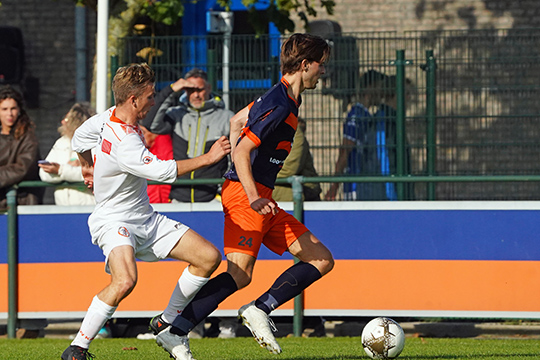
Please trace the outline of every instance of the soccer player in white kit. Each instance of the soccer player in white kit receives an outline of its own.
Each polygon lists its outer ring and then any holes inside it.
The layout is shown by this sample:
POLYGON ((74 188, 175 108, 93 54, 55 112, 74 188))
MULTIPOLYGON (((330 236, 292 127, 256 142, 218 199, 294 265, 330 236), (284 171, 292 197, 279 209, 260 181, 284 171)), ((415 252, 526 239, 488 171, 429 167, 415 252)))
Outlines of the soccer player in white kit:
MULTIPOLYGON (((207 153, 195 158, 178 161, 172 160, 160 160, 146 149, 142 132, 138 125, 154 104, 154 71, 146 64, 132 64, 118 69, 112 85, 116 106, 90 119, 77 129, 72 140, 72 147, 78 153, 82 165, 85 182, 89 187, 93 186, 96 200, 96 206, 88 221, 93 243, 100 246, 106 258, 105 269, 111 276, 111 282, 94 297, 75 339, 60 357, 64 360, 85 360, 95 357, 87 351, 90 343, 113 313, 123 298, 130 294, 137 282, 136 258, 145 261, 156 261, 167 258, 185 261, 189 263, 176 284, 168 305, 161 316, 171 323, 201 287, 206 283, 221 261, 221 254, 216 247, 187 226, 155 212, 149 202, 147 191, 147 179, 170 183, 174 182, 177 176, 217 162, 230 152, 230 144, 226 137, 220 138, 207 153), (95 158, 89 151, 95 147, 95 158)), ((177 359, 192 359, 187 337, 171 336, 165 340, 162 335, 155 340, 177 359)))

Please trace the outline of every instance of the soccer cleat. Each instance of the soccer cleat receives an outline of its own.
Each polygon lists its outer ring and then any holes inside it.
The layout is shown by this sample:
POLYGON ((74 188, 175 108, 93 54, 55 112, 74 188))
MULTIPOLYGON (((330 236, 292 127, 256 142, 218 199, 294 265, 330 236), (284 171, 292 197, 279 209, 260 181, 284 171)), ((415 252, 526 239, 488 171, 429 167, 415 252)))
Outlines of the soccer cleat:
POLYGON ((265 312, 257 308, 253 302, 243 306, 239 310, 238 315, 242 322, 251 332, 255 339, 260 345, 262 347, 267 349, 270 353, 277 354, 281 353, 282 350, 271 331, 278 331, 273 322, 265 312))
POLYGON ((89 352, 88 353, 88 349, 85 349, 78 346, 70 345, 63 353, 61 356, 61 360, 84 360, 93 359, 95 356, 89 352))
POLYGON ((155 335, 157 335, 162 331, 170 327, 170 324, 163 320, 160 313, 160 315, 157 315, 151 319, 150 323, 149 328, 153 333, 155 335))
POLYGON ((169 353, 171 357, 177 360, 195 360, 193 357, 190 349, 188 336, 179 336, 171 333, 170 331, 171 327, 169 326, 164 330, 159 333, 156 338, 156 343, 169 353))

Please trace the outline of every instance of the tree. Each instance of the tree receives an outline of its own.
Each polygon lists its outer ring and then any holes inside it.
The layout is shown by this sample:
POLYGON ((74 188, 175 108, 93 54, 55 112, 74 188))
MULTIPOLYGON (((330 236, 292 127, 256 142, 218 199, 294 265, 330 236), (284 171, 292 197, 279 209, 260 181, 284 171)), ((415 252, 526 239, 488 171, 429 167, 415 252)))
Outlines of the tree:
MULTIPOLYGON (((175 25, 184 13, 184 1, 202 1, 200 0, 109 0, 108 56, 117 55, 119 47, 117 40, 133 34, 135 22, 142 16, 147 16, 154 22, 169 25, 175 25)), ((257 34, 263 33, 268 27, 268 22, 273 22, 281 33, 294 32, 295 24, 291 19, 291 13, 296 13, 304 23, 304 27, 308 28, 309 18, 318 16, 314 4, 315 0, 241 0, 248 12, 250 21, 257 34), (270 2, 264 14, 256 10, 256 4, 265 3, 270 2)), ((96 11, 98 0, 72 0, 79 6, 85 6, 96 11)), ((325 9, 328 14, 333 14, 334 0, 318 0, 321 7, 325 9)), ((142 55, 150 65, 152 58, 158 50, 152 46, 144 49, 146 56, 142 55)), ((228 11, 233 0, 217 0, 218 4, 228 11)), ((95 103, 95 82, 92 86, 92 102, 95 103)))
MULTIPOLYGON (((174 25, 184 14, 184 0, 109 0, 110 8, 110 35, 112 31, 115 36, 123 37, 131 34, 133 24, 137 17, 146 15, 153 21, 167 25, 174 25)), ((295 24, 291 19, 292 14, 296 13, 303 22, 307 30, 309 19, 318 16, 315 7, 316 0, 270 0, 267 8, 264 14, 256 10, 256 4, 265 3, 269 0, 241 0, 249 14, 250 22, 257 33, 262 33, 267 27, 269 22, 273 22, 281 33, 295 31, 295 24)), ((335 5, 334 0, 318 0, 319 5, 331 16, 335 5)), ((74 0, 78 4, 87 6, 93 9, 97 9, 97 0, 74 0)), ((217 0, 218 4, 228 11, 233 0, 217 0)))
MULTIPOLYGON (((271 0, 266 12, 266 17, 262 16, 255 8, 256 4, 262 2, 262 0, 242 0, 243 5, 248 9, 250 17, 250 22, 255 29, 257 33, 261 33, 268 26, 268 22, 273 22, 281 33, 292 32, 295 30, 295 25, 291 18, 291 12, 296 13, 304 23, 304 28, 308 30, 309 18, 317 16, 317 12, 313 4, 315 0, 305 0, 301 2, 297 0, 271 0)), ((332 15, 335 4, 334 0, 319 0, 320 6, 326 10, 327 14, 332 15)), ((218 3, 227 10, 230 8, 231 0, 218 0, 218 3)))

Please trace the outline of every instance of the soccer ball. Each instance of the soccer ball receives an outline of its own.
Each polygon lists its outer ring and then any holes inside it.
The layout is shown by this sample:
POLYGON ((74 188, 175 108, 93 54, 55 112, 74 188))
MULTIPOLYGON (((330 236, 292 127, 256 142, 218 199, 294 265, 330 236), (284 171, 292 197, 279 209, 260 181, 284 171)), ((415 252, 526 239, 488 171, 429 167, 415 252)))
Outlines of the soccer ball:
POLYGON ((392 359, 397 357, 403 350, 405 343, 405 335, 403 330, 399 324, 390 318, 382 317, 378 317, 368 322, 364 328, 361 336, 363 348, 369 357, 375 359, 392 359))

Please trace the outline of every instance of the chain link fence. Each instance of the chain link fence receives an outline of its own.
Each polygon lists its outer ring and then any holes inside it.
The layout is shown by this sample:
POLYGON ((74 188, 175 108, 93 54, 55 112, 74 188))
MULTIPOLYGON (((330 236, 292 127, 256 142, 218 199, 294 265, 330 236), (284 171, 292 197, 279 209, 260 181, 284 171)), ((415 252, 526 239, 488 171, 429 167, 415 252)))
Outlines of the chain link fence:
MULTIPOLYGON (((304 92, 299 115, 307 121, 307 136, 319 176, 335 176, 336 161, 343 144, 343 128, 350 108, 372 90, 394 95, 399 90, 391 82, 375 90, 368 87, 361 79, 364 74, 373 71, 392 77, 396 75, 396 52, 404 49, 407 62, 405 69, 405 129, 409 165, 406 172, 413 177, 427 175, 427 141, 430 130, 435 141, 435 170, 433 175, 453 176, 530 175, 540 174, 539 118, 540 110, 540 56, 537 50, 540 44, 540 29, 511 30, 413 31, 400 34, 393 32, 347 33, 326 36, 333 47, 333 54, 325 75, 316 90, 304 92), (431 106, 427 101, 426 52, 431 50, 436 61, 434 94, 435 100, 431 106), (429 128, 426 113, 435 111, 434 127, 429 128)), ((236 111, 252 101, 279 80, 279 52, 282 39, 278 37, 233 35, 228 45, 222 36, 180 37, 132 37, 118 40, 119 65, 135 62, 148 61, 156 71, 158 90, 176 80, 194 66, 207 70, 215 93, 227 96, 230 110, 236 111), (230 59, 223 59, 225 45, 230 47, 230 59), (230 79, 228 90, 223 85, 224 71, 230 79)), ((540 200, 540 182, 511 182, 450 182, 435 184, 435 200, 540 200)), ((410 200, 428 200, 428 184, 416 182, 410 200)), ((380 104, 369 107, 370 112, 375 113, 380 104)), ((322 184, 324 193, 330 184, 322 184)), ((386 144, 391 149, 395 144, 386 144)))

